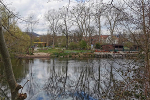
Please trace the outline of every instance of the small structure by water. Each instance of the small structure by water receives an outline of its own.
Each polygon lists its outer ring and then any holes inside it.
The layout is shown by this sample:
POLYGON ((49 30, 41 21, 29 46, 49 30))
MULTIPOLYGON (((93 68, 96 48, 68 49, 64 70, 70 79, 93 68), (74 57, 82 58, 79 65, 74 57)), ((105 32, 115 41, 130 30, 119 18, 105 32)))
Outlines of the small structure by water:
POLYGON ((123 45, 115 44, 106 44, 101 46, 101 50, 108 51, 124 51, 124 49, 123 45))

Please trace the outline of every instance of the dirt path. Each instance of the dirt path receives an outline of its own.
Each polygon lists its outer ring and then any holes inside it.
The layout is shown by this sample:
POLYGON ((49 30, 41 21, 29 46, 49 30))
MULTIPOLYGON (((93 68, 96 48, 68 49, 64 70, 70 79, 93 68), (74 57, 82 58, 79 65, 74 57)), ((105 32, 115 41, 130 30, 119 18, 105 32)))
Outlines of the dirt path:
POLYGON ((50 56, 50 54, 46 53, 32 53, 35 55, 19 55, 16 57, 23 58, 49 58, 50 56))

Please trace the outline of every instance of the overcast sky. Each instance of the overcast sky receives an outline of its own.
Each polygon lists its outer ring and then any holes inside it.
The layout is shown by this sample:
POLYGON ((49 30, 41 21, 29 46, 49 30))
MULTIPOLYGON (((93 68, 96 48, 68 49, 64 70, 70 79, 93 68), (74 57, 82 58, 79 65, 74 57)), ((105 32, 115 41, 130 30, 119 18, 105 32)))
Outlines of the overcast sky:
MULTIPOLYGON (((44 14, 50 9, 58 9, 62 7, 67 5, 69 2, 69 0, 3 0, 4 4, 7 5, 8 8, 15 13, 18 13, 19 18, 26 19, 29 15, 34 14, 35 18, 35 20, 39 20, 39 23, 36 24, 34 28, 34 32, 38 33, 38 34, 42 35, 47 33, 47 26, 46 26, 44 18, 44 14)), ((21 31, 25 31, 26 27, 26 23, 23 24, 21 21, 18 21, 18 26, 23 30, 21 31)), ((76 2, 81 0, 71 0, 70 5, 71 6, 75 5, 76 4, 78 3, 76 2)), ((105 1, 112 1, 110 0, 102 0, 105 1)), ((100 0, 96 0, 98 1, 100 0)))

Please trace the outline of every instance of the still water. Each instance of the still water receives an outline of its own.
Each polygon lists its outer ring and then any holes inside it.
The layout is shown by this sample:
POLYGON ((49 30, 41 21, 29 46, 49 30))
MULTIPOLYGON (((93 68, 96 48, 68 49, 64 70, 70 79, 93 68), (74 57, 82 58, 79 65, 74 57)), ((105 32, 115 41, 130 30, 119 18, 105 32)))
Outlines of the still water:
MULTIPOLYGON (((128 90, 128 92, 131 88, 128 84, 131 80, 136 74, 133 70, 134 70, 138 69, 140 65, 141 66, 139 62, 134 62, 133 60, 121 59, 114 59, 116 60, 108 59, 63 59, 57 58, 43 59, 39 59, 35 58, 37 59, 12 59, 13 69, 17 82, 23 86, 24 86, 22 90, 20 90, 20 92, 27 93, 27 97, 28 96, 26 100, 110 100, 115 99, 113 98, 119 99, 120 91, 128 90), (28 82, 26 81, 29 80, 28 82)), ((6 82, 1 80, 1 89, 0 96, 7 98, 10 96, 9 90, 7 88, 6 82)), ((3 73, 3 67, 1 66, 1 72, 1 76, 3 73)))

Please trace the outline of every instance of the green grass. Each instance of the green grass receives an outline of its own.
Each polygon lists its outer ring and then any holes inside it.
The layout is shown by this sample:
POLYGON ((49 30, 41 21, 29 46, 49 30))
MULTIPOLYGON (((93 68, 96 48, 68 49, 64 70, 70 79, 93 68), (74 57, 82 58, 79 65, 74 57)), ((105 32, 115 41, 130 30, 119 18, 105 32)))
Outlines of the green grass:
POLYGON ((91 50, 64 50, 65 53, 86 53, 91 52, 91 50))
POLYGON ((57 53, 63 50, 59 49, 49 49, 45 50, 39 49, 38 52, 51 53, 52 54, 57 53))
POLYGON ((50 53, 51 55, 56 56, 63 56, 72 55, 74 52, 74 54, 83 53, 89 53, 92 51, 90 50, 64 50, 60 48, 56 49, 46 49, 42 50, 44 49, 39 49, 38 52, 50 53))

